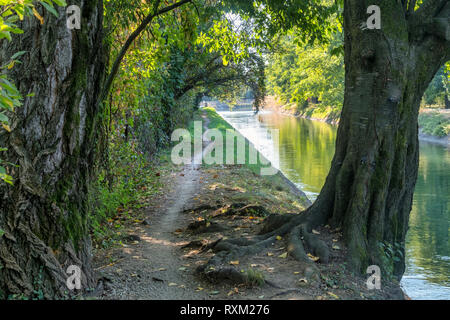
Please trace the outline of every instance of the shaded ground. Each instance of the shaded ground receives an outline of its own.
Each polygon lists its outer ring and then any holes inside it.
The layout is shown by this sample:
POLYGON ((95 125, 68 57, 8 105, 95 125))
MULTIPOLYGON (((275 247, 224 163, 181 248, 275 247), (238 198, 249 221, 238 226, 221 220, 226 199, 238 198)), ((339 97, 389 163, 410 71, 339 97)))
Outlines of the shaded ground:
POLYGON ((383 290, 367 290, 365 278, 352 275, 346 268, 344 248, 339 230, 331 230, 327 227, 313 231, 332 248, 329 264, 323 264, 310 254, 320 271, 318 278, 302 273, 300 263, 288 256, 285 241, 281 237, 270 246, 257 254, 229 262, 229 267, 247 275, 248 282, 238 284, 228 281, 211 282, 197 273, 196 269, 210 259, 214 254, 207 246, 221 239, 248 237, 260 231, 264 220, 270 213, 284 214, 297 213, 309 205, 309 201, 298 192, 293 192, 292 187, 281 176, 265 177, 258 176, 244 166, 194 166, 174 167, 168 163, 162 163, 160 181, 164 187, 160 196, 149 199, 147 208, 136 214, 136 219, 126 226, 127 240, 122 246, 97 251, 95 262, 100 280, 100 298, 105 299, 337 299, 391 299, 404 297, 397 285, 383 286, 383 290))

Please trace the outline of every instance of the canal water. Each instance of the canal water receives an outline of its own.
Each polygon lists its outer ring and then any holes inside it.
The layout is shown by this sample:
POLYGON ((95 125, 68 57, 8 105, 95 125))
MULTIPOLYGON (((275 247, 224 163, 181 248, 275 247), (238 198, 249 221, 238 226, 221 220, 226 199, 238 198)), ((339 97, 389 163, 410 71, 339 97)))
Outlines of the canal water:
MULTIPOLYGON (((421 142, 420 151, 420 165, 406 245, 407 268, 401 283, 404 290, 412 299, 450 299, 450 241, 449 237, 450 219, 450 148, 421 142)), ((230 124, 253 143, 257 149, 313 200, 317 197, 324 183, 330 167, 334 152, 337 127, 329 124, 286 116, 275 113, 263 112, 257 115, 250 111, 236 111, 234 112, 219 112, 230 124), (279 129, 279 143, 274 143, 270 129, 279 129)))

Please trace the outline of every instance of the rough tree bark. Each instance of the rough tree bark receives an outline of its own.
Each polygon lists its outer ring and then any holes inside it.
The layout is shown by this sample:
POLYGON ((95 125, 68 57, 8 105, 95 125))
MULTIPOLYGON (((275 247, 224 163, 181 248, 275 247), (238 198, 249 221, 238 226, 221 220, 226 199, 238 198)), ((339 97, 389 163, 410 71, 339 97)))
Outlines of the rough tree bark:
POLYGON ((2 155, 7 161, 19 165, 10 174, 16 178, 14 186, 0 185, 0 227, 5 233, 0 239, 0 298, 15 294, 31 297, 37 294, 46 298, 62 297, 68 289, 65 284, 67 278, 66 269, 69 265, 76 265, 82 268, 82 288, 87 289, 95 284, 90 264, 91 258, 91 248, 87 226, 88 205, 87 196, 95 152, 100 110, 99 95, 104 78, 106 53, 103 44, 103 0, 75 0, 70 3, 81 7, 81 30, 69 30, 66 25, 66 15, 63 8, 59 8, 59 19, 48 13, 44 14, 45 22, 42 26, 37 19, 27 19, 21 24, 25 34, 15 37, 13 42, 2 47, 0 60, 4 60, 15 52, 23 50, 28 51, 21 59, 23 63, 12 69, 11 77, 23 95, 34 93, 34 97, 25 98, 22 108, 18 108, 12 119, 12 133, 0 133, 0 144, 9 148, 8 152, 2 155))
POLYGON ((440 67, 450 59, 449 27, 450 3, 446 0, 429 0, 417 11, 409 13, 401 1, 374 1, 346 0, 344 11, 346 80, 345 99, 337 138, 336 151, 326 183, 318 199, 308 212, 318 216, 316 221, 323 223, 329 219, 333 227, 341 227, 349 250, 350 262, 357 269, 364 273, 367 266, 373 264, 379 265, 385 272, 390 272, 400 278, 404 271, 404 244, 418 169, 419 150, 418 135, 418 117, 420 102, 425 90, 440 67), (373 4, 379 4, 382 13, 381 30, 365 30, 360 26, 367 18, 367 7, 373 4), (386 259, 385 246, 395 248, 397 259, 386 259))
MULTIPOLYGON (((450 3, 446 0, 429 0, 418 10, 408 9, 408 0, 400 1, 346 0, 344 8, 345 58, 346 68, 345 99, 337 137, 336 150, 331 169, 324 186, 316 202, 302 214, 295 216, 275 216, 268 220, 263 234, 250 240, 238 239, 219 241, 212 249, 219 253, 207 264, 218 264, 223 260, 245 254, 253 254, 275 241, 276 235, 287 235, 289 254, 297 259, 307 261, 304 247, 320 258, 321 262, 327 262, 329 252, 325 244, 311 233, 311 228, 328 223, 335 228, 341 228, 347 245, 350 265, 356 270, 365 273, 367 265, 378 264, 384 273, 401 277, 404 272, 404 243, 417 175, 419 154, 418 133, 418 116, 420 101, 426 89, 439 68, 450 59, 449 29, 450 3), (381 12, 381 30, 370 30, 361 25, 368 20, 367 9, 372 4, 380 5, 381 12), (395 257, 385 255, 389 246, 395 253, 395 257)), ((199 271, 209 270, 204 266, 199 271)))

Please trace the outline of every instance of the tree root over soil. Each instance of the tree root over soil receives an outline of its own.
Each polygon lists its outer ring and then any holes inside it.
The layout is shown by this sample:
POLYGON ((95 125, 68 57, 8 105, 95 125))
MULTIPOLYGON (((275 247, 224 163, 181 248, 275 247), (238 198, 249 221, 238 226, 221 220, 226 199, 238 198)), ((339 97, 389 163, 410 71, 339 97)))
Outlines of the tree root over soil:
MULTIPOLYGON (((311 231, 317 225, 313 223, 308 214, 303 213, 301 214, 269 214, 265 220, 262 228, 259 234, 248 238, 220 239, 206 246, 207 250, 211 249, 215 254, 207 263, 200 266, 196 269, 197 274, 202 275, 207 279, 213 282, 224 280, 233 282, 239 284, 248 282, 247 275, 228 265, 230 261, 235 260, 243 256, 254 255, 271 246, 281 237, 285 239, 288 254, 297 261, 301 262, 299 267, 305 278, 314 279, 319 279, 319 270, 308 254, 318 257, 320 262, 325 264, 329 263, 330 253, 328 246, 316 235, 311 231)), ((250 206, 245 206, 241 208, 232 210, 235 213, 247 214, 253 210, 245 210, 250 206)), ((265 209, 260 212, 267 213, 265 209)))

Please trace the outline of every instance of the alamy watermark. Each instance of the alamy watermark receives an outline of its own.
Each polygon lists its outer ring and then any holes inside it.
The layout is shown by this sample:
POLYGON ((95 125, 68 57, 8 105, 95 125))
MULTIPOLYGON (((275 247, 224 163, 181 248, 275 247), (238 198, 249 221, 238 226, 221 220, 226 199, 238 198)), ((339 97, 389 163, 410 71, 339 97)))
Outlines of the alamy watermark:
MULTIPOLYGON (((174 165, 183 165, 200 165, 204 163, 208 165, 236 165, 234 164, 242 165, 247 164, 256 165, 260 164, 260 175, 275 175, 279 171, 250 143, 246 143, 246 139, 239 133, 235 130, 227 129, 224 137, 222 132, 218 129, 209 129, 203 133, 203 126, 202 121, 194 121, 194 136, 186 129, 178 129, 174 131, 171 138, 172 142, 179 142, 172 148, 171 159, 174 165), (209 143, 203 150, 203 142, 209 143), (224 146, 226 151, 224 153, 224 146)), ((277 165, 278 159, 279 133, 279 129, 270 129, 269 133, 273 142, 273 153, 275 165, 277 165)))
POLYGON ((75 265, 71 265, 67 268, 66 273, 70 275, 67 279, 66 281, 66 285, 69 290, 81 290, 81 284, 82 272, 80 267, 75 265))
POLYGON ((370 265, 367 269, 366 273, 370 275, 366 282, 367 288, 369 290, 373 290, 375 289, 380 290, 381 288, 381 271, 379 266, 375 265, 370 265))
POLYGON ((81 29, 81 10, 79 6, 75 5, 71 5, 67 7, 66 11, 67 19, 66 21, 67 27, 70 30, 78 29, 77 30, 81 29))
MULTIPOLYGON (((381 8, 377 5, 370 5, 367 9, 367 14, 370 14, 366 22, 361 23, 361 28, 364 30, 368 29, 371 30, 377 29, 377 30, 381 29, 381 8)), ((81 29, 81 10, 79 6, 75 5, 71 5, 66 8, 67 22, 67 28, 70 30, 77 30, 81 29)))
POLYGON ((381 29, 381 10, 379 6, 375 5, 370 5, 367 10, 367 14, 370 14, 370 16, 367 20, 366 25, 367 29, 374 30, 372 29, 377 29, 377 30, 381 29))

